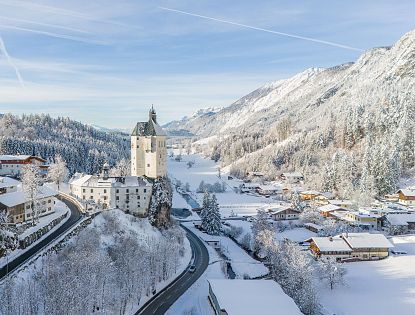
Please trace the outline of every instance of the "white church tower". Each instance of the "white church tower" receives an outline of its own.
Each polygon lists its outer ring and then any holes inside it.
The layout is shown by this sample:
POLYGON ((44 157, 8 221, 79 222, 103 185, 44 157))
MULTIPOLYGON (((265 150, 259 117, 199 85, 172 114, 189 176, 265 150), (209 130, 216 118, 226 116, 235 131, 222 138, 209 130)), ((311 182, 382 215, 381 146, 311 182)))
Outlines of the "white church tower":
POLYGON ((149 118, 148 122, 138 122, 135 127, 131 135, 131 176, 145 176, 151 178, 156 178, 168 175, 167 174, 167 163, 166 134, 163 130, 157 123, 157 116, 153 106, 149 112, 149 118))

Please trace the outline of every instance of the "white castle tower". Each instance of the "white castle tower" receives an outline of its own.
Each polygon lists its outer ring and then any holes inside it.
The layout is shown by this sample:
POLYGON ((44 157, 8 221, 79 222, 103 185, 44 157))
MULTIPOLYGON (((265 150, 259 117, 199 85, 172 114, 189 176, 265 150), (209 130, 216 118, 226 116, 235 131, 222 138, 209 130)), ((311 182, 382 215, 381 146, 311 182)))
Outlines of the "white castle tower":
POLYGON ((135 127, 131 135, 131 176, 145 176, 151 178, 156 178, 166 176, 167 172, 167 165, 166 134, 163 130, 157 123, 157 116, 153 106, 149 112, 149 118, 148 122, 138 122, 135 127))

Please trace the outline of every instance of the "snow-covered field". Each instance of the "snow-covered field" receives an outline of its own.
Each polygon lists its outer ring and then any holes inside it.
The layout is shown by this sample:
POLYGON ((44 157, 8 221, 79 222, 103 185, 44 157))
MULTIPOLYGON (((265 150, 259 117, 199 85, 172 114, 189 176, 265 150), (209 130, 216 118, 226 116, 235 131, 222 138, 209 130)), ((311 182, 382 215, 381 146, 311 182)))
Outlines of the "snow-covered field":
MULTIPOLYGON (((280 232, 275 229, 275 236, 277 240, 281 240, 288 239, 292 241, 299 242, 303 241, 311 237, 316 236, 316 233, 301 227, 297 227, 293 228, 288 228, 284 231, 280 232)), ((238 238, 238 243, 246 233, 251 233, 251 229, 252 223, 247 221, 241 220, 229 220, 226 224, 237 227, 241 227, 243 231, 241 235, 238 238)))
POLYGON ((346 264, 347 272, 345 279, 347 281, 345 286, 336 288, 332 291, 326 288, 320 288, 320 299, 328 314, 345 315, 391 314, 408 315, 415 313, 415 235, 409 236, 396 236, 391 239, 395 246, 395 250, 403 250, 407 252, 407 255, 392 255, 385 260, 368 262, 357 262, 346 264))
MULTIPOLYGON (((188 155, 182 155, 183 160, 180 163, 168 157, 168 168, 169 176, 180 181, 184 184, 189 183, 192 192, 196 191, 199 185, 202 180, 206 183, 212 184, 216 182, 225 182, 227 189, 225 193, 217 193, 216 195, 218 202, 221 207, 221 212, 222 216, 229 216, 233 212, 238 215, 252 215, 256 214, 257 208, 263 204, 268 204, 276 201, 274 200, 260 196, 245 194, 239 194, 234 191, 234 187, 238 187, 241 182, 237 180, 227 180, 226 174, 222 174, 221 178, 218 177, 218 169, 219 165, 212 160, 206 159, 197 154, 192 154, 188 155), (227 208, 230 204, 247 205, 249 207, 243 207, 227 208), (195 163, 193 167, 189 168, 188 169, 187 162, 194 161, 195 163), (250 208, 249 205, 257 204, 250 208)), ((174 197, 173 202, 178 205, 182 205, 181 201, 174 197)), ((202 200, 202 194, 196 194, 200 204, 202 200)))

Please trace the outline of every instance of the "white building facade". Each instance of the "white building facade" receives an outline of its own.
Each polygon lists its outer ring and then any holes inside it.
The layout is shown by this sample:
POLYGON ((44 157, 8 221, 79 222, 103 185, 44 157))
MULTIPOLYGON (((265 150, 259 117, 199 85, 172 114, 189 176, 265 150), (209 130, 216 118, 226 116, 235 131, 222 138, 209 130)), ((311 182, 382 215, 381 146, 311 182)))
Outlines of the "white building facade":
POLYGON ((114 208, 118 208, 128 213, 143 217, 147 215, 152 191, 152 184, 143 178, 135 176, 115 177, 88 175, 81 174, 70 181, 70 188, 71 194, 86 204, 93 204, 101 206, 103 209, 114 208))
POLYGON ((157 123, 157 118, 155 110, 152 107, 149 113, 149 118, 148 122, 138 122, 135 127, 131 135, 131 176, 145 176, 149 178, 155 178, 162 177, 167 175, 167 161, 166 134, 162 128, 157 123))
POLYGON ((28 164, 32 164, 38 166, 39 170, 42 175, 46 175, 48 168, 47 161, 41 157, 28 155, 0 155, 0 176, 8 175, 11 176, 20 176, 22 171, 23 167, 28 164))

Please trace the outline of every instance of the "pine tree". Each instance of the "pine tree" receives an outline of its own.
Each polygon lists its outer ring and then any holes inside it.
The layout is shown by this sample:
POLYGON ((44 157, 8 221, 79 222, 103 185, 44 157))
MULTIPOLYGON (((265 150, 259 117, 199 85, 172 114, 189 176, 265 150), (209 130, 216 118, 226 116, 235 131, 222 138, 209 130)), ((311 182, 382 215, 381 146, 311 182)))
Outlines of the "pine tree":
POLYGON ((201 214, 200 214, 202 222, 202 227, 208 234, 213 235, 219 235, 221 228, 221 219, 220 215, 219 206, 215 195, 211 196, 209 192, 205 191, 202 208, 201 214))

